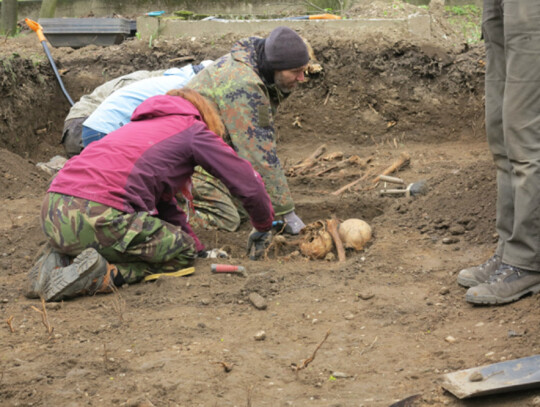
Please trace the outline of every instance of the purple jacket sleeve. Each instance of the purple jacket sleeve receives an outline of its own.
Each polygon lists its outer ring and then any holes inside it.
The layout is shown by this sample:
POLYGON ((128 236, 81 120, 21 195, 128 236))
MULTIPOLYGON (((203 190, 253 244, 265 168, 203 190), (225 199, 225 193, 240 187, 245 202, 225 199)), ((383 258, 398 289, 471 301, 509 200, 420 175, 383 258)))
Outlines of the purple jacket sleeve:
POLYGON ((192 143, 192 149, 195 162, 215 177, 221 180, 233 195, 239 199, 249 215, 253 227, 259 231, 267 231, 271 229, 274 213, 270 198, 266 190, 262 179, 247 160, 240 158, 234 150, 215 134, 204 128, 195 133, 192 143))
POLYGON ((187 217, 185 213, 178 205, 176 198, 172 197, 172 199, 168 200, 162 200, 157 204, 158 216, 159 218, 176 226, 181 226, 182 230, 188 234, 193 238, 195 245, 196 250, 199 251, 203 250, 205 247, 200 241, 192 229, 187 220, 187 217))

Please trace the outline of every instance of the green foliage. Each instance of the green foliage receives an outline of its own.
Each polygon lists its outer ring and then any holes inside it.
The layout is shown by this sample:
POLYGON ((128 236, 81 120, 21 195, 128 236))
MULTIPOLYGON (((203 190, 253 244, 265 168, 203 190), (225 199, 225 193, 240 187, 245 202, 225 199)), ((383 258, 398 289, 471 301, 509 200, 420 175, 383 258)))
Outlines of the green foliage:
POLYGON ((186 20, 191 19, 194 14, 193 12, 186 10, 179 10, 173 12, 174 16, 175 16, 181 19, 186 20))
POLYGON ((446 6, 445 9, 448 23, 458 32, 461 34, 467 43, 472 44, 479 42, 481 35, 481 20, 482 10, 475 5, 463 5, 461 6, 446 6))
POLYGON ((481 13, 481 9, 475 5, 463 5, 459 6, 455 5, 456 6, 447 6, 445 7, 446 11, 451 13, 452 14, 460 16, 470 16, 472 15, 480 17, 481 13))

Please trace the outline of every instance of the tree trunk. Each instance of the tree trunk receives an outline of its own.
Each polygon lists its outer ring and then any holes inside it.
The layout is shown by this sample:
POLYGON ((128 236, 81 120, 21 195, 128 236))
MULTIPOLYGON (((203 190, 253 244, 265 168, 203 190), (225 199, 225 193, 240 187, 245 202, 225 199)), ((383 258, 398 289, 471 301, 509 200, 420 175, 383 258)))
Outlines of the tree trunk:
POLYGON ((54 18, 57 4, 57 0, 43 0, 42 3, 40 11, 39 18, 54 18))
POLYGON ((17 28, 17 0, 2 0, 1 9, 0 32, 6 35, 12 35, 16 34, 17 28))

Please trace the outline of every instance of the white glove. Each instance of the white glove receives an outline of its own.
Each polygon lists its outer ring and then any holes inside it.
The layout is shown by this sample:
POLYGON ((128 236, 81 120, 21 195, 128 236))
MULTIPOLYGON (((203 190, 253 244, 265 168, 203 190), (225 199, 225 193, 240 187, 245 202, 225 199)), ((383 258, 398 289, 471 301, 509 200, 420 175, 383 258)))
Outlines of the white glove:
POLYGON ((286 224, 283 232, 293 235, 299 234, 301 230, 306 226, 301 219, 296 215, 294 211, 292 211, 282 216, 286 224))

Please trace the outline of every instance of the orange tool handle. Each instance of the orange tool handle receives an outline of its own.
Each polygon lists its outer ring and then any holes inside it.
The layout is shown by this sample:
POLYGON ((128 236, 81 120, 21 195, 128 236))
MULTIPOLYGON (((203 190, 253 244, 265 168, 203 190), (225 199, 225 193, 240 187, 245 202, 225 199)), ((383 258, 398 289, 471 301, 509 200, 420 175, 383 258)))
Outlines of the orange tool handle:
POLYGON ((25 21, 29 28, 33 30, 37 35, 40 42, 46 41, 46 39, 43 33, 43 31, 42 27, 39 23, 32 20, 26 17, 25 21))
POLYGON ((335 20, 341 19, 341 16, 325 13, 326 14, 310 15, 309 18, 311 20, 332 19, 335 20))
POLYGON ((239 272, 241 273, 245 271, 245 269, 243 266, 239 266, 226 264, 211 264, 211 271, 215 273, 230 273, 239 272))

